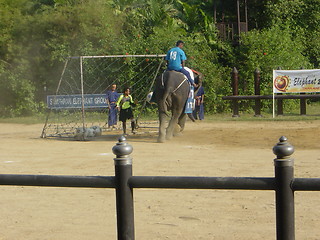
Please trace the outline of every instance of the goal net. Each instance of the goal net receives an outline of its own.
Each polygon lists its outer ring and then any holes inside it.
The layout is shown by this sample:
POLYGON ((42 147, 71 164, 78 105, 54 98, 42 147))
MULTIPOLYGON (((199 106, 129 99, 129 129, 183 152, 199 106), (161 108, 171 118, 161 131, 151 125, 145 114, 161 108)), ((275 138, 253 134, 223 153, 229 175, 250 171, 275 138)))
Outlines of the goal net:
POLYGON ((47 96, 47 102, 48 112, 41 136, 42 138, 51 137, 66 137, 71 138, 75 137, 79 140, 86 140, 86 138, 98 135, 107 128, 108 110, 106 100, 106 91, 110 88, 112 84, 117 84, 117 91, 121 94, 123 87, 130 87, 133 98, 139 102, 135 110, 136 121, 143 112, 150 106, 147 102, 147 94, 152 91, 156 77, 162 72, 165 66, 164 61, 164 55, 109 55, 107 56, 89 56, 69 57, 66 61, 55 93, 47 96))

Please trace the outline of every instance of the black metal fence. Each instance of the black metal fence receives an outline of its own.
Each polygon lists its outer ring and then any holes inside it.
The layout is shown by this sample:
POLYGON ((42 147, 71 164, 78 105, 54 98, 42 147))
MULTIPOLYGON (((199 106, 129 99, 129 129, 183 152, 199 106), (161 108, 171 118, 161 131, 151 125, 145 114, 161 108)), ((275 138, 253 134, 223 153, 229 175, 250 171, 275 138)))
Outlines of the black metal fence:
POLYGON ((276 197, 276 232, 277 240, 295 240, 294 209, 294 191, 320 191, 320 178, 294 178, 293 170, 293 159, 290 157, 295 149, 287 142, 287 138, 282 136, 274 147, 273 152, 277 156, 274 160, 275 174, 275 178, 227 177, 193 177, 143 176, 132 176, 132 160, 130 156, 132 152, 132 146, 127 143, 125 137, 120 137, 118 142, 113 148, 115 169, 115 176, 75 176, 31 175, 0 174, 0 185, 34 186, 104 188, 116 188, 117 225, 118 240, 132 240, 135 238, 134 229, 134 217, 133 188, 164 188, 187 189, 224 189, 247 190, 274 190, 276 197))

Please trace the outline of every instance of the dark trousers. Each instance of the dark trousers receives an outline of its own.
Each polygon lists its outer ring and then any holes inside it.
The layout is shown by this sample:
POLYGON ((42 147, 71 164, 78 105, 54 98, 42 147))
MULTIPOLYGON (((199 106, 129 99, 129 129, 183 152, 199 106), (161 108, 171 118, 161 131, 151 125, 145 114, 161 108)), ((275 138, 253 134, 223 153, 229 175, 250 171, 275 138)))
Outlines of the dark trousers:
POLYGON ((109 127, 117 124, 117 109, 116 104, 111 104, 109 110, 108 121, 108 125, 109 127))
POLYGON ((183 68, 181 68, 180 72, 187 76, 189 82, 192 86, 194 84, 194 80, 192 79, 190 74, 189 71, 188 71, 183 68))
POLYGON ((201 105, 195 106, 195 109, 193 111, 193 115, 195 119, 198 119, 203 120, 204 118, 204 108, 203 104, 199 104, 201 105))

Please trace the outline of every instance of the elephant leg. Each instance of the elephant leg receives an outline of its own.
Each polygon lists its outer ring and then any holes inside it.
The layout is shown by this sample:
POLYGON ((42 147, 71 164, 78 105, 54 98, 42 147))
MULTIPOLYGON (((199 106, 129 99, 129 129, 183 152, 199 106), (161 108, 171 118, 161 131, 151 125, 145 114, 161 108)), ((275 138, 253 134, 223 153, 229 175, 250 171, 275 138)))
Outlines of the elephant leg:
POLYGON ((163 112, 159 112, 159 131, 158 140, 156 140, 160 143, 161 143, 165 142, 166 130, 165 119, 166 121, 166 114, 163 112))
POLYGON ((168 129, 167 127, 166 134, 166 139, 168 139, 168 140, 172 138, 173 137, 173 133, 176 126, 177 126, 180 113, 178 111, 174 111, 173 109, 172 114, 172 116, 169 122, 168 129))
POLYGON ((181 135, 181 134, 184 129, 187 115, 183 113, 184 114, 181 114, 178 121, 178 126, 179 124, 180 128, 179 132, 178 132, 173 135, 177 136, 181 135))

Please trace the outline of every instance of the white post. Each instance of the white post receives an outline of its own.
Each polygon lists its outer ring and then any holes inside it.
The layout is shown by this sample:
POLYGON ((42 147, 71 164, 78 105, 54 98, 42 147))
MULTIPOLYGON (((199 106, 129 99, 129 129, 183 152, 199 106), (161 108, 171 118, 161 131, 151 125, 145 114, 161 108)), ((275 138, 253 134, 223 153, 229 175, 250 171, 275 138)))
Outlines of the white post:
POLYGON ((273 118, 275 118, 275 92, 274 94, 275 90, 274 85, 275 74, 275 70, 273 70, 273 77, 272 81, 273 91, 273 118))
POLYGON ((80 56, 80 74, 81 88, 82 104, 82 113, 83 129, 84 133, 85 131, 85 113, 84 106, 85 102, 84 95, 83 73, 83 63, 82 65, 83 58, 84 57, 80 56))

